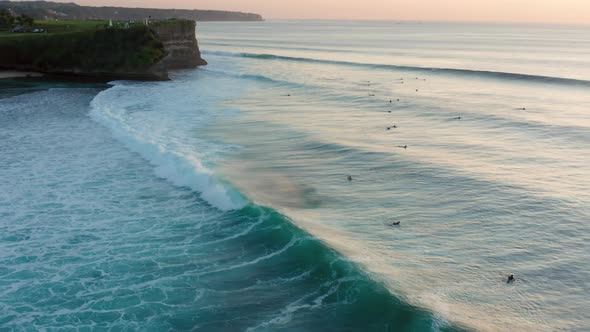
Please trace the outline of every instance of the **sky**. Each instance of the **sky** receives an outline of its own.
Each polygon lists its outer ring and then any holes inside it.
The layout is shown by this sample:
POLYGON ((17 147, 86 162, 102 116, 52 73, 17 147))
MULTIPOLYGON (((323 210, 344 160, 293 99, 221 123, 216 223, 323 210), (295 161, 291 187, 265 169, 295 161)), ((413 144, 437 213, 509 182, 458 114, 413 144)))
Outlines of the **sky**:
POLYGON ((351 19, 396 20, 451 21, 467 21, 576 24, 590 24, 590 0, 64 0, 63 2, 75 2, 81 5, 170 8, 231 10, 257 13, 268 19, 351 19))

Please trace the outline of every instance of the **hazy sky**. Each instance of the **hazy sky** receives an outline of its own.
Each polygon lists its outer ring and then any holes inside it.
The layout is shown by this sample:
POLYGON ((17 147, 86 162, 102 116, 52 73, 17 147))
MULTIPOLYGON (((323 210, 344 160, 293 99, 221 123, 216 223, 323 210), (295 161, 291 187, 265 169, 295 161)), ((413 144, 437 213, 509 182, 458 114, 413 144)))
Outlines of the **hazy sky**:
POLYGON ((319 18, 328 19, 367 19, 473 21, 545 22, 583 24, 590 24, 590 0, 66 0, 87 5, 172 8, 209 9, 234 10, 258 13, 269 19, 276 18, 309 19, 319 18))

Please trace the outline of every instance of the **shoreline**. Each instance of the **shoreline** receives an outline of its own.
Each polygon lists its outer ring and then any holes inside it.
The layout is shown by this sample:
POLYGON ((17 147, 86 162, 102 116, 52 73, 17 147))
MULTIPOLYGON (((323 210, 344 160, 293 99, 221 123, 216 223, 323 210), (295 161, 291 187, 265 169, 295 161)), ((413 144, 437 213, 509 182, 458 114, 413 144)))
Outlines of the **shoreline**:
POLYGON ((4 70, 0 70, 0 79, 22 78, 35 77, 41 77, 45 75, 39 72, 27 71, 4 70))

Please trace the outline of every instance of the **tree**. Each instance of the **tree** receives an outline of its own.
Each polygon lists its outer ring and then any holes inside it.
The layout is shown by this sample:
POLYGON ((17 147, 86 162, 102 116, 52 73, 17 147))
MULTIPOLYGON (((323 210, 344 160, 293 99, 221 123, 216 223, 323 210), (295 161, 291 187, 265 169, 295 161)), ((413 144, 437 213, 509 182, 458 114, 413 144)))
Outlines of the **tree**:
POLYGON ((32 27, 34 23, 34 19, 33 18, 23 14, 24 15, 18 15, 20 16, 16 17, 16 23, 21 26, 26 27, 32 27))
POLYGON ((14 18, 11 13, 8 10, 2 9, 0 11, 0 30, 8 30, 13 27, 14 22, 14 18))

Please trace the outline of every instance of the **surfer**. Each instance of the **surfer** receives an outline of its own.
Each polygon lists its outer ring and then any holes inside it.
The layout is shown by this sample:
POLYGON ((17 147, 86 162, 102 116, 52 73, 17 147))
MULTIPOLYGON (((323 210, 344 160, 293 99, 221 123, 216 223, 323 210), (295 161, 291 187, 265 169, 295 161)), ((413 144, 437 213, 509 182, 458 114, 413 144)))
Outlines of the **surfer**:
POLYGON ((511 283, 515 281, 514 275, 510 274, 512 275, 509 275, 507 279, 507 283, 511 283))
POLYGON ((407 145, 403 145, 405 146, 399 146, 397 147, 402 148, 407 149, 407 145))
POLYGON ((400 226, 401 222, 402 221, 398 221, 397 222, 393 222, 392 221, 391 226, 400 226))
POLYGON ((353 180, 352 176, 350 175, 348 175, 347 178, 349 182, 353 180))

